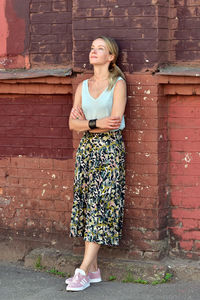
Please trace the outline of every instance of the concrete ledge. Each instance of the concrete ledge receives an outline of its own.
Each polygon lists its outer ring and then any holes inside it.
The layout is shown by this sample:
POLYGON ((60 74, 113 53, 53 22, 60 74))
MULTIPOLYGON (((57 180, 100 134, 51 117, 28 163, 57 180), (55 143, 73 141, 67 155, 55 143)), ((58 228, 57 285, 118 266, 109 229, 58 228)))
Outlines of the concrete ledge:
MULTIPOLYGON (((200 261, 194 261, 185 259, 173 258, 168 257, 160 261, 146 261, 132 260, 110 259, 99 258, 99 265, 102 271, 103 280, 108 280, 110 276, 115 276, 116 280, 120 281, 127 278, 127 276, 131 276, 135 279, 141 279, 150 282, 162 280, 165 276, 166 273, 172 273, 175 280, 200 281, 200 261)), ((63 251, 43 246, 40 248, 35 248, 33 243, 29 248, 21 244, 16 247, 15 242, 9 241, 11 242, 0 242, 0 261, 7 262, 12 262, 23 261, 25 267, 36 269, 36 263, 39 261, 44 270, 49 270, 53 268, 59 271, 64 272, 70 276, 74 273, 74 269, 78 267, 82 260, 82 256, 78 256, 72 255, 70 250, 63 251)))
MULTIPOLYGON (((158 262, 150 262, 132 261, 109 259, 105 259, 99 258, 99 265, 102 271, 103 280, 108 280, 110 276, 115 276, 116 280, 120 280, 126 279, 129 274, 134 278, 137 279, 139 278, 151 282, 157 280, 161 280, 169 270, 168 266, 158 262)), ((30 252, 25 258, 24 264, 27 267, 35 268, 38 261, 39 260, 42 267, 45 267, 46 270, 53 268, 71 275, 74 273, 74 269, 78 267, 81 263, 82 257, 78 256, 73 256, 66 252, 62 252, 53 248, 44 248, 40 249, 36 249, 30 252)))

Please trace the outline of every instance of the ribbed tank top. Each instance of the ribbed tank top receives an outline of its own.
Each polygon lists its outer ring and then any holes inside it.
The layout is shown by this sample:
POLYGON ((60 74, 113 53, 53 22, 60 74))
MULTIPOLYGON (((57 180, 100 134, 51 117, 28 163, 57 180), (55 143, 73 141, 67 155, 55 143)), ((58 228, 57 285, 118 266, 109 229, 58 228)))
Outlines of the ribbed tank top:
MULTIPOLYGON (((87 120, 95 119, 99 119, 107 117, 111 115, 112 108, 113 102, 113 96, 114 90, 116 83, 115 84, 112 89, 108 91, 106 88, 101 94, 100 94, 98 98, 94 98, 90 95, 88 85, 88 80, 84 80, 83 82, 82 89, 82 108, 85 116, 87 120)), ((125 122, 124 117, 123 115, 122 120, 119 129, 121 130, 125 128, 125 122)), ((117 81, 119 80, 123 80, 123 78, 119 77, 118 77, 117 81)))

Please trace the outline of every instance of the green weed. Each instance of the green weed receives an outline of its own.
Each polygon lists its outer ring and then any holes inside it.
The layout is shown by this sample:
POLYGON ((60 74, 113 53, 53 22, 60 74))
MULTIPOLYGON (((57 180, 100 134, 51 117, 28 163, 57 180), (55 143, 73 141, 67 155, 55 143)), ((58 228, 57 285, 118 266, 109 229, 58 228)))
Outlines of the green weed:
POLYGON ((51 274, 60 276, 61 277, 66 277, 66 273, 59 271, 54 268, 53 268, 49 270, 46 271, 51 274))
POLYGON ((116 280, 116 276, 111 276, 113 275, 109 276, 108 280, 111 281, 112 281, 116 280))
POLYGON ((150 284, 155 285, 164 283, 168 282, 172 277, 174 275, 170 273, 166 273, 164 278, 159 280, 156 280, 152 282, 147 281, 149 280, 144 280, 140 278, 136 279, 133 276, 131 272, 128 272, 128 273, 125 279, 121 281, 124 283, 135 283, 146 284, 150 284))
MULTIPOLYGON (((70 274, 67 274, 66 273, 59 271, 54 268, 53 268, 49 270, 46 270, 46 272, 51 274, 63 277, 67 277, 67 275, 68 275, 69 278, 70 274)), ((41 261, 42 257, 41 259, 41 255, 40 257, 39 255, 35 263, 35 268, 38 270, 44 270, 47 268, 44 266, 42 266, 41 261)))
POLYGON ((43 265, 42 267, 41 260, 42 259, 41 256, 38 256, 37 261, 36 259, 35 265, 36 269, 41 270, 45 269, 45 268, 43 265))

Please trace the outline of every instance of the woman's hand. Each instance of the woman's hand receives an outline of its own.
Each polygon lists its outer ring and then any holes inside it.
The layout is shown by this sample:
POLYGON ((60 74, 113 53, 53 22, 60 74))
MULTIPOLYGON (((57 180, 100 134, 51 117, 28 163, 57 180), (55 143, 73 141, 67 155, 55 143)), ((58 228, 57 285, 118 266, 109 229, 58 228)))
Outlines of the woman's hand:
POLYGON ((119 117, 110 117, 112 116, 104 118, 103 118, 96 121, 97 128, 105 129, 109 129, 113 130, 115 129, 119 129, 121 122, 121 118, 119 117))
POLYGON ((86 120, 85 116, 82 109, 81 108, 77 106, 78 107, 73 107, 71 111, 71 115, 72 119, 86 120))

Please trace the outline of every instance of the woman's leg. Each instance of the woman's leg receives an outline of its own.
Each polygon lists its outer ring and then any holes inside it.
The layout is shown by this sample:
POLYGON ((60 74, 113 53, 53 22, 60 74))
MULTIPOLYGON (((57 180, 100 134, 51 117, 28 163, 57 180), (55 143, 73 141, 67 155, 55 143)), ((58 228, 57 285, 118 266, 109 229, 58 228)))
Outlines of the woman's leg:
POLYGON ((96 243, 92 242, 85 242, 85 250, 84 257, 82 263, 80 267, 80 269, 84 270, 87 275, 89 271, 94 272, 92 271, 97 271, 97 258, 98 252, 100 248, 100 245, 96 243))

